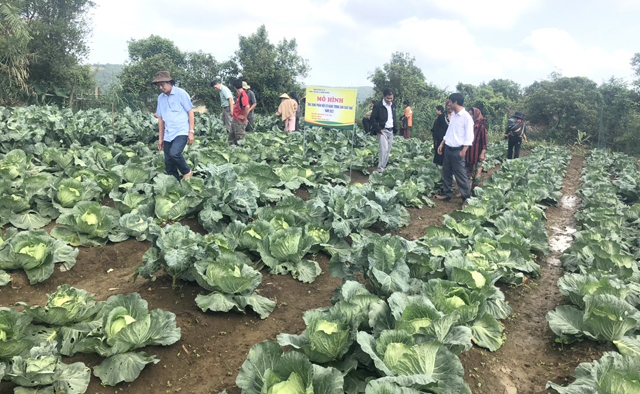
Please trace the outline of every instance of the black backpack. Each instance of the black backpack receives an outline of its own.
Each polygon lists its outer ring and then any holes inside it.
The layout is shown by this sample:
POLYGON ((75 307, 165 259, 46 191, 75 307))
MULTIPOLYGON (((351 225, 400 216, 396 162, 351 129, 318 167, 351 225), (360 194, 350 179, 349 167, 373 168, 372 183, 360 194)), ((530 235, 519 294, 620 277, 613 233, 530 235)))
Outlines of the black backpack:
POLYGON ((509 136, 517 137, 521 137, 524 133, 525 128, 524 115, 517 111, 513 116, 508 119, 507 126, 507 132, 509 136))

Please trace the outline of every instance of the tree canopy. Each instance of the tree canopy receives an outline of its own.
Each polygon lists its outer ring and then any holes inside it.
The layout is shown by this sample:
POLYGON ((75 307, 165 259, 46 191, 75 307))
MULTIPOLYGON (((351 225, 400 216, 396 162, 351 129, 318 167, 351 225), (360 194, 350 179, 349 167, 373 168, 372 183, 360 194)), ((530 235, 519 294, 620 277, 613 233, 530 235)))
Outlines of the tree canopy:
POLYGON ((0 81, 0 90, 4 101, 11 103, 26 100, 35 95, 40 102, 71 102, 76 93, 92 88, 94 84, 89 66, 80 65, 89 51, 85 40, 90 32, 88 12, 95 4, 89 0, 50 1, 46 0, 5 0, 0 5, 0 81))
POLYGON ((256 32, 248 36, 239 36, 239 48, 231 61, 236 65, 235 69, 250 86, 257 96, 257 113, 274 113, 279 104, 279 96, 283 93, 288 93, 294 91, 298 92, 301 88, 299 79, 306 77, 310 69, 308 61, 297 54, 297 43, 295 39, 288 40, 285 38, 276 45, 270 42, 266 28, 263 24, 256 32))
POLYGON ((183 53, 172 41, 156 35, 152 35, 146 39, 134 40, 129 41, 128 46, 129 58, 120 76, 120 82, 124 92, 137 97, 148 108, 152 110, 156 108, 156 102, 159 92, 151 83, 157 71, 169 71, 172 77, 180 87, 186 90, 191 96, 193 101, 202 103, 210 109, 214 107, 213 91, 209 85, 218 73, 220 66, 213 56, 200 51, 183 53))
POLYGON ((384 64, 381 68, 376 68, 369 78, 374 86, 374 97, 381 100, 383 89, 390 88, 394 93, 394 98, 401 114, 403 101, 408 100, 413 111, 414 135, 426 137, 435 119, 435 106, 445 104, 447 92, 427 82, 422 71, 415 63, 415 58, 408 53, 394 52, 389 62, 384 64))

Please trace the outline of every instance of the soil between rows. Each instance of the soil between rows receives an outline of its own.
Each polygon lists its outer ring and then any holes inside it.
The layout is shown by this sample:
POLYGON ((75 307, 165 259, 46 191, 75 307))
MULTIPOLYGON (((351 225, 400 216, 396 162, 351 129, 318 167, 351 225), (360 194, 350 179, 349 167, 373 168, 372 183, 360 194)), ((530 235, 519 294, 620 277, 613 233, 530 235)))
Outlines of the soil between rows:
MULTIPOLYGON (((13 284, 0 289, 0 306, 9 306, 21 300, 34 304, 44 304, 48 294, 64 283, 96 293, 96 299, 103 300, 112 295, 138 292, 149 304, 150 309, 161 308, 175 313, 183 336, 177 344, 167 347, 148 347, 143 350, 162 360, 156 365, 148 365, 135 382, 114 387, 102 387, 94 376, 87 393, 218 393, 224 389, 230 394, 241 392, 235 385, 235 377, 252 345, 268 339, 275 340, 278 333, 299 333, 305 328, 302 316, 306 310, 331 305, 330 300, 341 280, 331 277, 326 268, 329 259, 321 254, 315 257, 324 271, 313 284, 303 284, 288 276, 273 276, 263 271, 263 281, 257 292, 277 302, 277 307, 267 319, 261 321, 255 313, 203 313, 195 304, 195 296, 205 291, 194 284, 184 284, 181 288, 172 289, 170 277, 160 277, 155 282, 140 278, 135 282, 130 281, 150 243, 131 240, 122 243, 90 248, 80 248, 76 266, 68 272, 56 271, 52 277, 43 283, 31 286, 23 273, 12 273, 13 284)), ((544 385, 548 379, 565 383, 578 363, 598 358, 605 348, 585 343, 562 349, 554 345, 552 334, 546 324, 545 313, 563 302, 555 284, 561 274, 560 267, 541 261, 542 277, 521 287, 504 289, 515 315, 505 322, 508 340, 503 347, 494 354, 476 347, 461 356, 466 373, 465 377, 474 393, 502 393, 512 386, 522 393, 545 393, 544 385)), ((442 225, 443 216, 461 207, 461 200, 455 199, 451 202, 437 201, 435 207, 410 208, 411 226, 392 232, 411 240, 419 239, 428 225, 442 225)), ((573 157, 563 188, 563 195, 575 194, 582 165, 582 157, 573 157)), ((570 225, 574 213, 551 206, 547 211, 548 227, 570 225)), ((102 359, 96 355, 79 355, 64 362, 83 361, 90 367, 98 365, 102 359)), ((5 382, 0 385, 0 393, 12 393, 12 386, 5 382)), ((184 222, 197 231, 202 231, 193 218, 184 222)), ((364 176, 353 181, 367 182, 364 176)), ((299 195, 304 198, 309 196, 302 191, 299 195)), ((546 259, 557 258, 557 252, 546 259)), ((482 177, 488 177, 495 169, 482 177)))
MULTIPOLYGON (((553 392, 544 388, 548 380, 563 384, 573 382, 572 374, 579 363, 592 361, 601 357, 604 351, 613 349, 609 346, 587 341, 564 347, 554 342, 555 336, 550 329, 546 320, 546 314, 558 306, 566 303, 557 286, 557 281, 564 274, 559 259, 562 253, 570 244, 565 243, 562 247, 552 247, 551 253, 538 259, 541 269, 541 277, 527 280, 524 286, 503 288, 506 298, 513 310, 513 315, 504 322, 507 340, 504 345, 494 353, 475 347, 460 356, 465 369, 465 379, 475 394, 513 394, 518 393, 533 394, 553 392)), ((546 228, 551 240, 559 238, 565 240, 575 226, 574 214, 579 202, 575 194, 580 185, 583 157, 575 153, 570 161, 562 188, 563 196, 559 206, 551 206, 546 211, 546 228)))
MULTIPOLYGON (((305 327, 302 317, 306 310, 331 305, 331 298, 341 281, 331 276, 327 269, 328 257, 323 254, 314 256, 324 271, 312 284, 301 283, 289 276, 270 275, 263 269, 263 281, 256 292, 277 302, 276 310, 264 321, 254 313, 203 313, 195 303, 195 296, 206 291, 195 284, 183 283, 179 289, 172 289, 171 277, 164 276, 152 282, 140 277, 134 283, 131 278, 151 243, 128 240, 121 243, 95 247, 81 247, 75 267, 65 273, 57 269, 47 281, 31 286, 23 272, 12 272, 12 283, 0 289, 0 306, 10 306, 19 301, 43 305, 47 299, 47 294, 53 293, 59 285, 66 284, 95 293, 97 300, 106 300, 109 296, 137 292, 148 302, 150 309, 160 308, 176 313, 177 325, 181 328, 182 339, 170 347, 149 347, 140 350, 156 355, 160 362, 155 365, 148 365, 134 382, 121 384, 114 387, 103 387, 93 375, 87 393, 211 393, 216 394, 225 389, 230 394, 241 393, 235 385, 235 378, 251 346, 265 340, 275 340, 279 333, 301 333, 305 327)), ((461 207, 460 199, 448 203, 438 202, 435 207, 409 208, 412 226, 399 230, 398 234, 412 240, 423 236, 427 225, 442 224, 443 215, 461 207)), ((102 358, 96 355, 78 355, 62 360, 67 363, 81 361, 91 368, 100 364, 102 358)), ((205 233, 194 217, 181 222, 197 232, 205 233)), ((352 182, 367 183, 368 177, 354 171, 352 182)), ((13 385, 3 381, 0 385, 0 393, 11 393, 13 385)), ((305 190, 298 190, 295 194, 307 200, 311 194, 305 190)))

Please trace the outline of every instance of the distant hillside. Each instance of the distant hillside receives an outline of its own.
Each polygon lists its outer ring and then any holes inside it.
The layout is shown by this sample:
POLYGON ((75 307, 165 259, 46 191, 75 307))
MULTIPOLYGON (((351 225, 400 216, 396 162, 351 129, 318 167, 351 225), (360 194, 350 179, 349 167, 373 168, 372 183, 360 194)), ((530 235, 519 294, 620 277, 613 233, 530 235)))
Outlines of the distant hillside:
POLYGON ((370 98, 374 95, 374 88, 369 86, 359 86, 354 88, 358 89, 357 90, 357 101, 360 103, 365 101, 370 98))
POLYGON ((96 71, 95 77, 96 85, 100 88, 103 93, 108 91, 111 84, 118 82, 118 76, 124 68, 124 65, 116 64, 92 64, 91 67, 92 71, 96 71))

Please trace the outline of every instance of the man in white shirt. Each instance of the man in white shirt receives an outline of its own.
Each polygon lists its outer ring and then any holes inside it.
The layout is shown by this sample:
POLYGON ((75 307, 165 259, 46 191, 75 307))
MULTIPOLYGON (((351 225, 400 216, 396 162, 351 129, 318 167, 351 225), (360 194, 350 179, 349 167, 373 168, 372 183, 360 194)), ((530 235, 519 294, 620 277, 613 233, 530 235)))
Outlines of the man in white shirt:
POLYGON ((442 195, 435 197, 441 200, 450 201, 452 196, 452 185, 454 175, 464 203, 470 196, 469 180, 465 167, 465 157, 467 149, 472 145, 474 138, 474 123, 472 118, 463 106, 464 102, 464 97, 459 93, 453 93, 449 98, 453 112, 451 118, 448 128, 443 140, 438 148, 438 154, 444 154, 442 173, 443 182, 442 195))
POLYGON ((370 119, 372 132, 375 131, 379 142, 379 159, 377 172, 382 173, 388 164, 389 157, 393 142, 393 134, 397 133, 396 116, 396 107, 393 101, 394 95, 392 89, 385 89, 383 92, 383 100, 375 102, 370 119))

